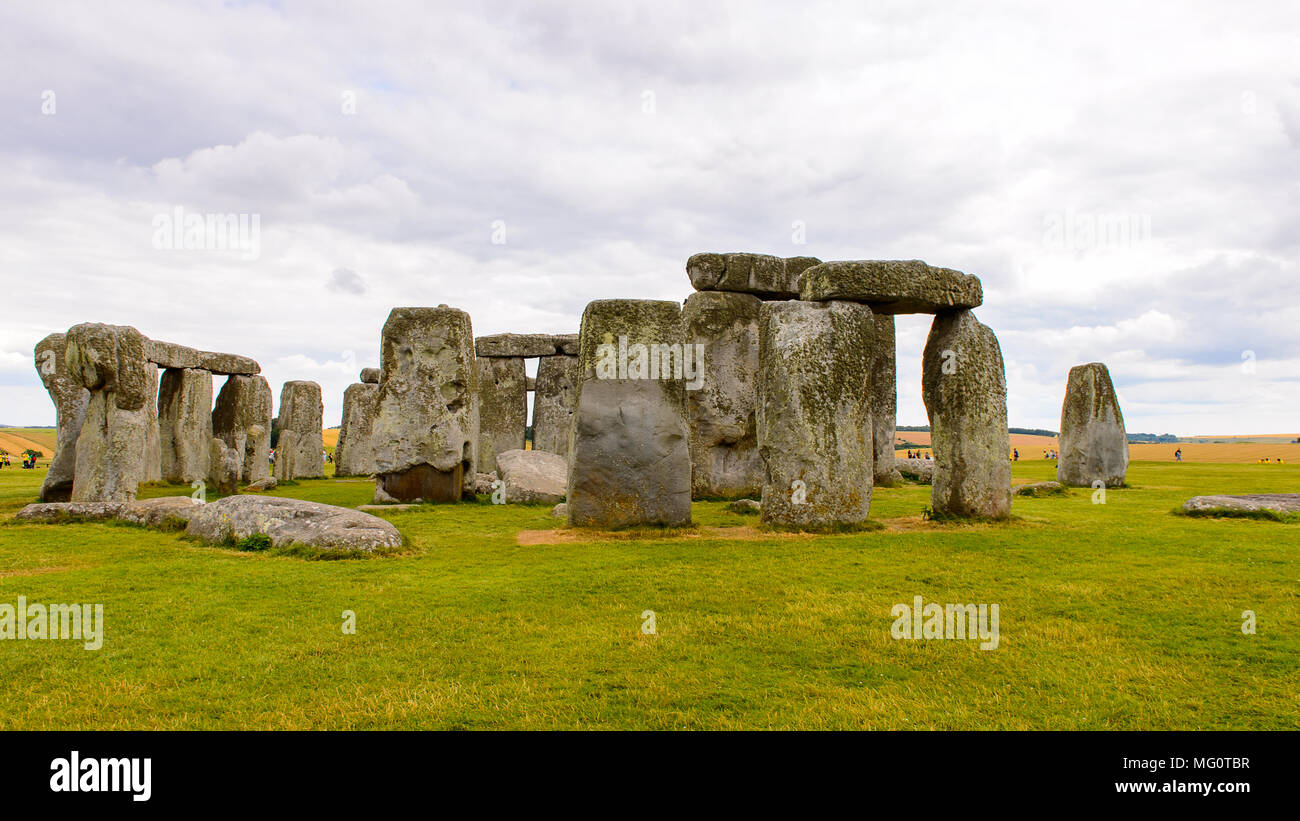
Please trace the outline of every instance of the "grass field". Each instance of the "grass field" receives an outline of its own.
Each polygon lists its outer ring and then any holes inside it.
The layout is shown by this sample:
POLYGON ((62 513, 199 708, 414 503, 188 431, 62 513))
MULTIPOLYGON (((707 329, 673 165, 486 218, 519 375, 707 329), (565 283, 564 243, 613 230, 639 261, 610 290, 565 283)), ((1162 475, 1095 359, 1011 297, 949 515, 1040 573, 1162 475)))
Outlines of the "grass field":
MULTIPOLYGON (((7 520, 34 496, 43 472, 3 471, 0 493, 0 602, 103 603, 107 628, 102 650, 88 652, 76 641, 0 641, 0 728, 1127 728, 1300 728, 1300 526, 1267 521, 1192 519, 1170 513, 1190 495, 1213 492, 1300 491, 1300 466, 1135 463, 1128 488, 1108 491, 1105 504, 1093 504, 1089 490, 1062 497, 1015 500, 1016 521, 1005 525, 939 525, 923 520, 929 487, 877 488, 872 511, 886 529, 853 535, 813 536, 767 534, 720 503, 695 504, 696 530, 680 533, 561 538, 547 507, 459 504, 385 514, 410 540, 407 552, 394 558, 315 562, 201 546, 178 535, 107 524, 19 525, 7 520), (974 641, 892 640, 892 606, 917 596, 939 603, 998 603, 1000 647, 982 652, 974 641), (1257 613, 1258 634, 1242 634, 1242 610, 1257 613), (655 611, 657 635, 640 632, 645 610, 655 611), (344 610, 356 612, 356 635, 341 632, 344 610)), ((279 494, 345 505, 368 503, 374 486, 368 481, 318 480, 281 488, 279 494)), ((1017 482, 1050 478, 1053 465, 1040 461, 1015 464, 1017 482)), ((187 494, 189 488, 150 486, 141 495, 187 494)))

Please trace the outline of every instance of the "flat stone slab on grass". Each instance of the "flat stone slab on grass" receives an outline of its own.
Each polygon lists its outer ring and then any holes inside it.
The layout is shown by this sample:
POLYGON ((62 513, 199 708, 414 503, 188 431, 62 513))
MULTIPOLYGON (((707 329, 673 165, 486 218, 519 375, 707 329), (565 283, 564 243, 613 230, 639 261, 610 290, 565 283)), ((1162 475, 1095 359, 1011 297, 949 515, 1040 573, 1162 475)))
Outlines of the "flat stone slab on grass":
POLYGON ((1184 504, 1183 511, 1191 513, 1224 510, 1247 512, 1271 511, 1282 514, 1300 514, 1300 493, 1292 494, 1213 495, 1194 497, 1184 504))
POLYGON ((186 522, 201 508, 190 496, 168 496, 118 504, 102 502, 73 502, 29 504, 16 514, 15 521, 52 523, 83 520, 116 520, 154 528, 165 528, 169 523, 186 522))
POLYGON ((497 460, 502 479, 505 483, 505 498, 507 503, 544 503, 553 505, 564 502, 567 491, 568 459, 560 455, 543 451, 515 449, 498 454, 497 460))
POLYGON ((300 545, 326 550, 351 550, 372 551, 379 548, 398 548, 404 541, 399 531, 387 521, 360 511, 313 502, 279 497, 236 495, 203 505, 191 520, 186 532, 207 542, 216 544, 244 539, 254 534, 263 534, 269 537, 274 548, 300 545))
POLYGON ((1066 493, 1066 488, 1062 483, 1055 481, 1042 481, 1015 486, 1012 490, 1014 495, 1032 497, 1046 495, 1062 495, 1066 493))
POLYGON ((876 314, 938 313, 960 309, 971 309, 982 305, 982 287, 979 278, 951 269, 933 267, 920 260, 862 260, 825 262, 805 269, 800 280, 800 299, 811 301, 841 300, 868 303, 876 314))
POLYGON ((932 483, 935 471, 935 462, 931 460, 915 458, 896 458, 895 465, 904 478, 923 483, 932 483))

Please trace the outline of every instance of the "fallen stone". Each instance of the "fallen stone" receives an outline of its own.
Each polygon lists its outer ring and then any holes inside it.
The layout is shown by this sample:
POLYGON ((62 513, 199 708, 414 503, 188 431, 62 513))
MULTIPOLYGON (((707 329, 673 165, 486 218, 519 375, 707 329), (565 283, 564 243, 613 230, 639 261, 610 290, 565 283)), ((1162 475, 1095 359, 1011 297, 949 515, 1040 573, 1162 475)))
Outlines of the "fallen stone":
POLYGON ((256 482, 267 478, 269 471, 270 434, 272 415, 272 392, 268 381, 262 376, 231 375, 224 383, 217 397, 212 414, 213 435, 219 438, 239 455, 238 479, 244 482, 256 482))
POLYGON ((561 503, 556 505, 552 508, 551 515, 556 518, 567 519, 569 514, 568 511, 568 507, 567 503, 561 503))
POLYGON ((797 257, 785 258, 761 254, 741 253, 700 253, 689 257, 686 268, 693 287, 698 291, 717 291, 745 293, 768 299, 797 299, 799 295, 799 282, 803 271, 821 262, 814 257, 797 257))
POLYGON ((169 482, 186 483, 208 479, 210 463, 210 441, 213 436, 213 382, 211 372, 199 369, 166 369, 162 374, 159 387, 158 408, 160 435, 160 457, 162 478, 169 482))
POLYGON ((90 394, 79 379, 69 374, 65 360, 66 335, 61 332, 46 336, 34 346, 34 356, 37 372, 56 409, 56 443, 47 474, 41 485, 39 497, 44 502, 65 502, 70 500, 75 476, 76 456, 76 442, 86 415, 90 394))
POLYGON ((545 334, 515 334, 507 333, 480 337, 475 340, 475 352, 478 357, 528 358, 555 355, 558 351, 555 335, 545 334))
POLYGON ((564 501, 567 490, 567 460, 559 455, 543 451, 516 449, 500 453, 497 458, 501 477, 505 484, 505 499, 507 503, 538 503, 555 504, 564 501))
POLYGON ((761 494, 763 479, 763 463, 758 451, 756 412, 758 398, 759 346, 759 315, 763 302, 750 294, 704 291, 687 296, 683 311, 687 342, 695 346, 693 376, 697 389, 686 391, 691 436, 692 494, 694 498, 731 498, 761 494))
POLYGON ((781 526, 814 529, 861 525, 868 517, 873 489, 873 449, 870 394, 874 321, 869 307, 847 302, 784 301, 764 303, 760 319, 758 445, 766 469, 761 502, 762 522, 781 526))
POLYGON ((468 313, 443 305, 436 308, 394 307, 384 326, 381 343, 381 376, 372 438, 376 462, 376 501, 456 501, 473 492, 479 433, 478 393, 472 327, 468 313))
POLYGON ((276 488, 278 481, 273 477, 268 477, 251 483, 246 486, 245 491, 262 492, 276 488))
POLYGON ((533 449, 558 454, 568 460, 578 374, 577 356, 556 355, 539 358, 533 412, 533 449))
POLYGON ((1184 504, 1182 509, 1187 512, 1237 511, 1251 513, 1263 511, 1270 511, 1281 514, 1300 514, 1300 493, 1286 494, 1215 495, 1198 496, 1194 497, 1184 504))
POLYGON ((761 502, 751 499, 741 499, 732 502, 727 505, 727 509, 731 512, 744 515, 761 513, 761 502))
POLYGON ((382 372, 380 368, 369 367, 361 369, 359 377, 361 383, 366 384, 378 384, 381 378, 382 372))
POLYGON ((323 407, 320 384, 309 381, 287 381, 282 388, 278 421, 278 439, 275 450, 274 476, 279 480, 323 477, 324 471, 322 428, 323 407))
POLYGON ((800 288, 800 298, 806 300, 843 300, 868 303, 876 314, 938 313, 960 309, 972 309, 982 304, 982 287, 978 278, 952 269, 932 267, 919 260, 865 260, 825 262, 804 270, 800 288))
POLYGON ((680 346, 685 341, 680 307, 676 302, 639 300, 600 300, 588 303, 582 318, 578 382, 567 494, 570 524, 583 527, 608 528, 636 525, 682 526, 690 524, 690 475, 689 436, 683 380, 664 376, 657 367, 663 359, 650 363, 651 346, 680 346))
POLYGON ((1059 456, 1057 465, 1058 481, 1071 486, 1093 486, 1093 482, 1102 481, 1106 487, 1123 486, 1129 459, 1129 449, 1125 427, 1117 395, 1106 366, 1100 362, 1073 367, 1070 371, 1061 415, 1059 456))
POLYGON ((486 495, 493 493, 494 485, 498 480, 498 476, 496 472, 484 473, 480 472, 475 475, 474 492, 477 495, 481 494, 486 495))
POLYGON ((116 520, 157 529, 183 529, 185 525, 198 511, 202 505, 189 496, 169 496, 135 501, 120 507, 113 516, 116 520))
POLYGON ((25 522, 57 523, 70 521, 93 520, 103 520, 113 518, 121 508, 122 504, 101 502, 46 502, 29 504, 22 508, 14 517, 16 521, 25 522))
POLYGON ((379 386, 375 383, 362 382, 350 385, 345 391, 344 395, 341 424, 335 450, 335 477, 370 476, 378 472, 372 440, 372 434, 377 408, 379 386))
POLYGON ((476 358, 478 378, 479 436, 476 469, 485 472, 496 471, 498 454, 509 450, 524 449, 528 422, 525 362, 521 357, 484 357, 476 358))
POLYGON ((935 473, 935 462, 931 460, 915 458, 896 458, 896 466, 902 477, 924 484, 931 484, 935 473))
POLYGON ((1012 491, 1014 495, 1030 497, 1049 495, 1060 495, 1066 493, 1066 487, 1059 482, 1053 481, 1043 481, 1015 486, 1012 491))
POLYGON ((1011 449, 1007 424, 1005 368, 997 337, 968 310, 938 315, 933 323, 923 354, 923 398, 930 421, 932 447, 936 465, 931 494, 932 509, 937 513, 954 516, 1001 519, 1011 515, 1011 449))
POLYGON ((270 496, 234 495, 201 506, 188 524, 187 534, 213 544, 236 542, 255 534, 263 534, 269 537, 273 547, 305 546, 325 550, 354 550, 371 551, 381 548, 397 548, 403 544, 402 536, 393 525, 377 517, 355 510, 301 500, 270 496))

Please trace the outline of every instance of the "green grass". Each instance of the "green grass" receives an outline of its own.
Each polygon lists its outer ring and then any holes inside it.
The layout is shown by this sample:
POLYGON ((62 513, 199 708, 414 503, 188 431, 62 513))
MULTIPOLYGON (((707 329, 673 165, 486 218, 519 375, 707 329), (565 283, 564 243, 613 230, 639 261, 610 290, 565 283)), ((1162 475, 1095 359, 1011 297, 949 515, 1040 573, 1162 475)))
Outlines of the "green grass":
MULTIPOLYGON (((518 531, 560 528, 546 507, 459 504, 382 514, 406 534, 410 546, 398 557, 326 562, 194 543, 177 534, 102 524, 0 525, 0 602, 103 603, 107 625, 103 649, 88 652, 72 641, 0 641, 0 728, 973 728, 1136 729, 1300 728, 1300 527, 1272 521, 1183 517, 1170 512, 1194 494, 1300 491, 1300 466, 1135 463, 1126 488, 1106 491, 1106 505, 1094 505, 1088 488, 1064 497, 1015 498, 1011 524, 954 524, 923 521, 929 487, 877 488, 871 513, 886 529, 852 534, 798 535, 757 531, 755 517, 729 513, 721 501, 695 504, 696 529, 622 534, 600 541, 518 546, 518 531), (927 602, 998 603, 1001 617, 999 649, 982 652, 974 641, 893 641, 891 608, 920 594, 927 602), (1257 613, 1258 635, 1241 634, 1241 612, 1257 613), (658 635, 641 634, 641 613, 655 611, 658 635), (356 612, 356 635, 341 633, 345 609, 356 612)), ((369 502, 374 486, 366 481, 315 480, 277 489, 273 494, 351 506, 369 502)), ((0 519, 34 498, 42 471, 0 472, 0 519)), ((1016 481, 1053 479, 1051 463, 1016 463, 1016 481)), ((189 494, 189 487, 151 486, 143 495, 189 494)))

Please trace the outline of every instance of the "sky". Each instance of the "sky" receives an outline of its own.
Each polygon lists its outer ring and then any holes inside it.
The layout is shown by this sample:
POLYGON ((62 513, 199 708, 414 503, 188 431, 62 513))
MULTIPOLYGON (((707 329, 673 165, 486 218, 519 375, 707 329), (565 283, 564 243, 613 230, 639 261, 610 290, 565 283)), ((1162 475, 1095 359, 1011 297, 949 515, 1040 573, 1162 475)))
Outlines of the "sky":
MULTIPOLYGON (((576 332, 584 305, 600 298, 684 299, 691 291, 684 263, 696 251, 741 251, 834 259, 920 259, 981 277, 986 301, 975 314, 998 335, 1006 363, 1010 425, 1056 429, 1069 367, 1094 360, 1108 363, 1130 432, 1193 434, 1300 433, 1300 6, 1293 2, 714 3, 543 3, 6 3, 0 21, 0 424, 53 425, 55 411, 36 374, 31 347, 44 336, 85 320, 131 325, 154 338, 255 357, 273 386, 303 378, 323 385, 326 426, 338 425, 344 388, 377 362, 381 327, 392 306, 448 304, 470 312, 475 332, 576 332), (196 247, 174 247, 176 215, 243 215, 246 241, 227 248, 213 231, 196 247)), ((926 424, 919 369, 930 317, 904 316, 898 319, 899 424, 926 424)))

